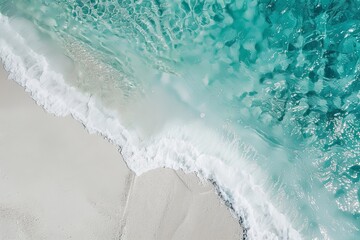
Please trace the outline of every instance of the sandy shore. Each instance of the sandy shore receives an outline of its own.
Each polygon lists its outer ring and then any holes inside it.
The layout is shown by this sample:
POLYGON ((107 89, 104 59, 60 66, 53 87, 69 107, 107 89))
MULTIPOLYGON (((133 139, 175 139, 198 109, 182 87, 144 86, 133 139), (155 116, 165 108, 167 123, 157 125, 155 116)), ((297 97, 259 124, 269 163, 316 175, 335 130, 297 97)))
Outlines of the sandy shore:
POLYGON ((128 169, 116 148, 97 135, 89 135, 80 124, 71 118, 58 118, 47 113, 32 100, 16 82, 8 80, 2 67, 0 68, 0 239, 52 239, 87 239, 117 239, 222 239, 241 239, 241 228, 225 206, 221 203, 210 184, 202 185, 194 175, 188 175, 168 169, 159 169, 137 176, 128 169))

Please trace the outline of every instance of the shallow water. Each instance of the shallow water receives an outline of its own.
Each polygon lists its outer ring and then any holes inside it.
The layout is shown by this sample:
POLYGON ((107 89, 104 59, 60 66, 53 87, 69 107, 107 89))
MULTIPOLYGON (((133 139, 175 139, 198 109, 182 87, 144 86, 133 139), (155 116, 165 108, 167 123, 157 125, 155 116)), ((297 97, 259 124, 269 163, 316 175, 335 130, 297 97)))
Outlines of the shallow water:
POLYGON ((100 133, 119 146, 130 168, 139 173, 162 166, 193 171, 217 184, 220 193, 244 225, 248 239, 357 239, 360 226, 360 78, 359 72, 360 40, 360 1, 233 1, 229 0, 187 1, 105 1, 85 0, 68 1, 24 0, 12 1, 0 0, 0 56, 12 78, 24 86, 38 103, 54 114, 61 115, 71 114, 91 131, 100 133))

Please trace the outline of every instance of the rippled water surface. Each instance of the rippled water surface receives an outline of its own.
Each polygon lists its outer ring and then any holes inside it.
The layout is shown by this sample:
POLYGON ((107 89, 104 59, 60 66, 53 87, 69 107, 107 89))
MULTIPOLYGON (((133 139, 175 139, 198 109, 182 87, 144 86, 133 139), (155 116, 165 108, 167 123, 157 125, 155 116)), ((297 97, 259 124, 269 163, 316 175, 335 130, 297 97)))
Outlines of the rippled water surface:
MULTIPOLYGON (((0 0, 1 21, 0 44, 0 56, 9 71, 19 78, 19 63, 23 68, 20 78, 31 75, 30 83, 41 79, 40 87, 44 90, 54 89, 57 85, 47 83, 46 77, 50 70, 63 78, 66 83, 86 95, 94 96, 102 107, 115 110, 122 126, 138 139, 132 142, 111 127, 95 127, 95 131, 100 132, 116 143, 119 137, 122 152, 130 167, 139 172, 159 166, 188 169, 216 182, 221 194, 244 225, 245 237, 252 239, 356 239, 360 234, 360 2, 355 0, 298 0, 171 0, 101 0, 20 0, 14 1, 0 0)), ((71 114, 81 110, 68 101, 66 106, 71 114)), ((92 121, 93 127, 108 124, 109 116, 103 121, 92 121)), ((41 94, 32 94, 41 104, 47 106, 41 94)), ((63 99, 64 91, 52 91, 63 99)), ((102 116, 86 113, 86 119, 102 116)), ((90 121, 77 117, 85 124, 90 121)))

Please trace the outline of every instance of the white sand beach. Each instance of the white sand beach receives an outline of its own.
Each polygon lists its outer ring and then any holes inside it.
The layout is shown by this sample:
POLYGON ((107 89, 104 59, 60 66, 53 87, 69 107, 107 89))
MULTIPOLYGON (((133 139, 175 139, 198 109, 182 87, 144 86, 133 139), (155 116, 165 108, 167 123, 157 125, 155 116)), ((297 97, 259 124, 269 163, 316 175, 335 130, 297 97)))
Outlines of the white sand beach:
POLYGON ((196 176, 168 169, 159 169, 137 176, 129 170, 116 148, 98 135, 90 135, 80 123, 69 117, 61 118, 50 115, 37 105, 23 89, 13 81, 7 79, 6 73, 0 65, 0 239, 8 240, 73 239, 79 240, 130 239, 143 240, 158 239, 241 239, 241 227, 236 219, 232 217, 229 211, 216 194, 212 185, 200 183, 196 176))

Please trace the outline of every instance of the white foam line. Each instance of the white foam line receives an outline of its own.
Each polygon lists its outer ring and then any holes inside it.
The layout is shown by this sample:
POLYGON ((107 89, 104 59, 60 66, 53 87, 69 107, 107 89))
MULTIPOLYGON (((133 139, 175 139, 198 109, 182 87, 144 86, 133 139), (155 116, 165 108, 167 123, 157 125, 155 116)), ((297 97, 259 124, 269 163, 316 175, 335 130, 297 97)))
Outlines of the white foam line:
POLYGON ((198 176, 216 182, 218 189, 224 200, 230 202, 234 212, 244 220, 243 225, 247 231, 247 238, 252 239, 301 239, 300 235, 287 220, 284 214, 280 212, 272 205, 259 180, 265 176, 256 166, 247 161, 246 152, 252 156, 251 149, 244 147, 240 156, 238 144, 230 145, 201 125, 196 123, 192 126, 178 127, 170 127, 147 142, 141 141, 134 133, 130 132, 121 125, 116 113, 102 106, 95 98, 88 94, 82 93, 65 83, 62 74, 54 72, 44 56, 37 53, 28 46, 24 38, 13 30, 8 18, 0 14, 0 57, 10 78, 25 88, 31 95, 34 100, 47 111, 58 116, 64 116, 71 115, 85 126, 90 133, 98 133, 120 148, 120 151, 128 165, 137 175, 152 169, 163 167, 183 170, 187 172, 196 172, 198 176), (204 150, 204 145, 198 144, 203 139, 213 143, 216 147, 204 150), (221 159, 225 158, 237 160, 231 162, 232 166, 221 159), (198 136, 202 136, 199 141, 198 136), (224 151, 227 155, 223 156, 224 151))

